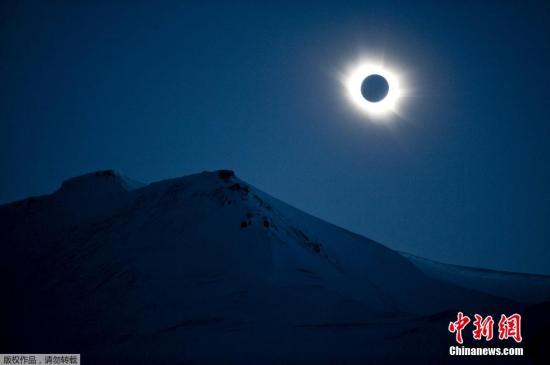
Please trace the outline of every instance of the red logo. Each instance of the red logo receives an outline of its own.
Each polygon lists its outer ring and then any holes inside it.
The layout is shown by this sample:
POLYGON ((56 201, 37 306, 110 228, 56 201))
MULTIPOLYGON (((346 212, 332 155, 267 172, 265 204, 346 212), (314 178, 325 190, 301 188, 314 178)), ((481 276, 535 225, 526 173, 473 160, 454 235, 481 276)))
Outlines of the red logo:
MULTIPOLYGON (((516 313, 509 316, 502 314, 498 323, 498 338, 501 340, 513 339, 518 343, 522 342, 521 329, 521 315, 516 313)), ((472 332, 474 340, 480 340, 484 337, 486 341, 491 341, 493 338, 493 333, 494 321, 491 315, 484 317, 478 314, 475 314, 473 323, 474 329, 472 332)), ((462 312, 458 312, 456 321, 450 322, 448 328, 449 332, 455 334, 456 343, 462 344, 463 342, 462 330, 464 330, 471 321, 470 317, 465 316, 462 312)))
POLYGON ((518 343, 522 342, 521 329, 521 315, 517 314, 513 314, 508 317, 506 317, 503 313, 500 320, 498 324, 499 330, 499 339, 503 340, 507 339, 511 337, 518 343))
POLYGON ((462 332, 463 329, 469 324, 471 320, 468 316, 463 316, 463 312, 458 312, 457 318, 457 322, 450 322, 448 328, 448 330, 452 333, 456 333, 456 341, 461 344, 463 343, 462 332))
POLYGON ((476 327, 473 332, 473 338, 476 340, 481 340, 482 337, 485 337, 485 340, 488 341, 492 340, 493 336, 493 329, 494 321, 491 315, 486 316, 484 319, 481 315, 475 314, 475 320, 472 324, 476 327))

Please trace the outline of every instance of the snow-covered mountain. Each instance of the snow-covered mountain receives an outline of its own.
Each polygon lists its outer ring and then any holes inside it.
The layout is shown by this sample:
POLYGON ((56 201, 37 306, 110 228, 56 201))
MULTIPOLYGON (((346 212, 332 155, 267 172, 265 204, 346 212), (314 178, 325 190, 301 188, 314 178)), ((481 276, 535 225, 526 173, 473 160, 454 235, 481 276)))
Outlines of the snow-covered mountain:
MULTIPOLYGON (((455 339, 447 330, 448 321, 456 319, 457 310, 497 315, 507 312, 536 313, 537 318, 546 316, 546 303, 533 308, 517 302, 520 296, 501 297, 497 292, 451 280, 418 264, 419 259, 402 255, 378 243, 308 215, 264 193, 224 169, 143 185, 109 169, 66 180, 55 193, 0 206, 0 283, 3 295, 0 316, 0 353, 81 353, 85 363, 180 364, 186 363, 275 364, 349 364, 413 362, 436 363, 448 360, 448 347, 455 339)), ((533 331, 534 354, 548 324, 538 319, 533 331)), ((542 292, 550 288, 548 277, 540 287, 542 292)), ((521 358, 527 362, 536 357, 521 358)))
POLYGON ((417 267, 427 275, 438 280, 505 298, 519 302, 535 304, 550 301, 550 276, 490 270, 457 265, 445 264, 403 252, 399 252, 407 258, 417 267))

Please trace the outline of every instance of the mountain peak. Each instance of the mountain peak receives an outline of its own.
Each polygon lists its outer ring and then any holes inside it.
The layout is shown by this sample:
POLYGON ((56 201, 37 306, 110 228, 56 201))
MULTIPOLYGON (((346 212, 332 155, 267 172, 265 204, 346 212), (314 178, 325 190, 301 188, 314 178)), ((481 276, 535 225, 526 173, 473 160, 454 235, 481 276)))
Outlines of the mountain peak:
MULTIPOLYGON (((307 214, 267 194, 237 177, 233 171, 221 169, 159 181, 132 191, 141 185, 114 170, 97 171, 66 180, 58 191, 37 201, 0 206, 0 250, 7 259, 1 267, 0 286, 13 294, 0 313, 0 338, 13 338, 16 349, 42 346, 53 349, 64 343, 89 357, 91 363, 142 363, 145 357, 155 358, 155 363, 288 363, 288 359, 311 357, 311 363, 404 363, 414 353, 413 363, 427 363, 425 356, 435 355, 445 363, 449 338, 441 335, 458 307, 465 312, 520 313, 524 309, 507 300, 444 281, 449 276, 429 275, 406 258, 387 247, 307 214), (420 341, 429 341, 434 352, 414 352, 420 341), (42 336, 53 324, 59 329, 59 336, 42 336), (254 347, 249 358, 243 358, 239 349, 254 347), (129 347, 139 352, 125 353, 129 347)), ((546 306, 535 315, 529 314, 531 321, 543 323, 546 306)), ((514 292, 530 277, 506 288, 514 292)), ((548 284, 544 282, 533 289, 548 292, 548 284)))
POLYGON ((227 169, 219 169, 221 170, 217 170, 218 177, 223 180, 227 180, 233 177, 235 177, 235 174, 233 170, 227 169))
POLYGON ((78 190, 78 191, 90 189, 94 189, 95 190, 101 187, 108 187, 115 188, 126 191, 130 191, 144 186, 145 185, 125 176, 121 172, 111 169, 106 170, 101 170, 85 174, 68 179, 63 182, 60 189, 61 192, 73 191, 78 190))

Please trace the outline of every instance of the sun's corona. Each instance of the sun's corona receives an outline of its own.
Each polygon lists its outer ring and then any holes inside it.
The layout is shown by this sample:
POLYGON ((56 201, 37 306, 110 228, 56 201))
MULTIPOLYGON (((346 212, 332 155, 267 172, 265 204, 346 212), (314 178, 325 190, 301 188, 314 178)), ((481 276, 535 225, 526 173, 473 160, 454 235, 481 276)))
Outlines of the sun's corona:
POLYGON ((404 93, 397 73, 382 64, 367 62, 361 62, 349 69, 342 79, 348 98, 358 110, 372 117, 386 117, 398 113, 398 103, 404 93), (365 87, 364 83, 368 78, 373 79, 377 77, 387 82, 387 91, 384 97, 375 99, 365 97, 365 87))

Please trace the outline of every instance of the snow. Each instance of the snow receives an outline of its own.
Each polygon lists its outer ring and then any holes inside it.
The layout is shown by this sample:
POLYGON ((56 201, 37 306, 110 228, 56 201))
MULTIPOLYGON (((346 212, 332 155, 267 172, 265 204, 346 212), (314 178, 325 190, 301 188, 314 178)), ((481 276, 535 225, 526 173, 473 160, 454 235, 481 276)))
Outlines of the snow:
POLYGON ((0 352, 77 352, 89 363, 205 363, 334 363, 401 362, 411 356, 411 350, 424 343, 423 351, 415 353, 416 360, 426 363, 445 359, 450 338, 445 327, 458 310, 526 310, 525 306, 487 294, 439 278, 398 253, 372 240, 345 230, 300 211, 270 196, 238 178, 229 170, 207 172, 145 185, 137 183, 115 171, 107 170, 67 180, 52 194, 0 206, 0 242, 4 259, 1 267, 0 284, 10 297, 0 315, 0 352))
POLYGON ((499 271, 476 268, 456 265, 444 264, 406 253, 400 252, 403 256, 409 259, 412 263, 426 274, 438 280, 468 288, 488 293, 520 302, 535 304, 550 301, 550 276, 499 271))

